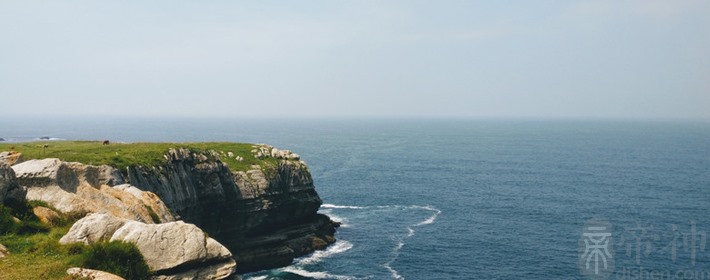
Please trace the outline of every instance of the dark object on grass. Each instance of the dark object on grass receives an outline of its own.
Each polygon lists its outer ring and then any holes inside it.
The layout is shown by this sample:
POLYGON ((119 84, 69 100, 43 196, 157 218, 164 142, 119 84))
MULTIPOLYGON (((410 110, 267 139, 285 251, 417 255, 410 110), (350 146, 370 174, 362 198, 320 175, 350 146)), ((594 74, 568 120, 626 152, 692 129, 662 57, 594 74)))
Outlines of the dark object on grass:
POLYGON ((110 143, 110 141, 108 140, 104 140, 103 143, 103 145, 109 145, 110 143))

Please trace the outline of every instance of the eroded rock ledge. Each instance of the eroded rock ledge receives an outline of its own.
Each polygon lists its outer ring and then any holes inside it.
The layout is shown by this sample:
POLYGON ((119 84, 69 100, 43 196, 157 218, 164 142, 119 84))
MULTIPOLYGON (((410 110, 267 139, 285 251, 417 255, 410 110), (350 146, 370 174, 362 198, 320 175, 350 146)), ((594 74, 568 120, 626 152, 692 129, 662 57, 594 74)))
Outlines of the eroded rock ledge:
POLYGON ((106 213, 118 217, 149 223, 171 222, 175 220, 174 216, 162 201, 155 194, 142 191, 127 185, 119 185, 113 188, 108 183, 122 183, 120 172, 109 166, 94 166, 77 163, 68 163, 57 159, 49 158, 40 160, 31 160, 16 164, 12 166, 18 184, 26 188, 26 199, 43 201, 63 212, 106 213))

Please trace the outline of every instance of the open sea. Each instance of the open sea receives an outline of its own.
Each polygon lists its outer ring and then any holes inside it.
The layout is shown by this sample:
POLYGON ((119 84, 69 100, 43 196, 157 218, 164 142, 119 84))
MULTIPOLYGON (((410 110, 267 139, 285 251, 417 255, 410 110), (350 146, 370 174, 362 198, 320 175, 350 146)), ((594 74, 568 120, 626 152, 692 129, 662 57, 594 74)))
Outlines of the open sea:
POLYGON ((326 250, 298 259, 289 267, 245 275, 247 279, 710 279, 710 122, 660 121, 386 120, 358 120, 134 119, 5 119, 0 120, 0 136, 7 141, 29 141, 44 137, 55 139, 110 140, 115 142, 164 141, 225 141, 266 143, 298 153, 309 165, 318 191, 324 203, 320 211, 343 223, 337 234, 338 242, 326 250))

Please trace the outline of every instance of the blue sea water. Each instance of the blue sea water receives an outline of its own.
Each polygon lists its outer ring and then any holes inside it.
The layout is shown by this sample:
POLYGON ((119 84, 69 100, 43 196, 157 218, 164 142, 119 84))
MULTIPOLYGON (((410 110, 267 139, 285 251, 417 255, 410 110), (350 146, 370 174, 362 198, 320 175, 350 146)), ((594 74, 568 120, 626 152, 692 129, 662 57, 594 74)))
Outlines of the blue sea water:
POLYGON ((670 121, 580 121, 452 120, 286 120, 92 119, 18 120, 3 119, 0 123, 0 137, 13 141, 25 141, 45 136, 61 139, 89 139, 133 142, 140 141, 227 141, 267 143, 299 153, 309 165, 318 191, 325 204, 320 211, 343 223, 337 234, 338 242, 326 250, 298 259, 289 267, 246 275, 244 279, 587 279, 579 258, 589 249, 582 245, 589 219, 604 220, 611 237, 607 245, 610 270, 605 279, 710 279, 710 246, 707 234, 710 230, 710 123, 670 121))

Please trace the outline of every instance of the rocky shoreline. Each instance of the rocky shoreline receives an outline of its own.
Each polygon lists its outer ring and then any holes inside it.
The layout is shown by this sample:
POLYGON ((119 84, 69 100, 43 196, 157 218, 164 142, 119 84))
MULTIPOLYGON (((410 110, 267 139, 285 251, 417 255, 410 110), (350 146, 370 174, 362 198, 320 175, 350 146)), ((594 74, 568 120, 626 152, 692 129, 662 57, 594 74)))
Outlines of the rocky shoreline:
POLYGON ((246 171, 233 171, 219 159, 225 156, 236 157, 232 152, 201 152, 181 148, 169 149, 165 155, 165 163, 152 166, 131 166, 122 171, 107 165, 95 166, 49 158, 23 161, 19 152, 4 152, 0 154, 0 202, 7 199, 39 200, 62 212, 80 212, 93 213, 75 223, 61 242, 77 242, 90 243, 99 240, 122 240, 136 243, 154 274, 154 279, 185 279, 188 275, 201 278, 222 279, 231 275, 289 265, 295 258, 326 247, 335 242, 334 234, 338 224, 326 216, 317 213, 322 202, 315 190, 307 165, 295 154, 266 145, 255 145, 251 155, 237 155, 236 159, 251 156, 261 159, 269 158, 274 164, 254 165, 246 171), (181 260, 169 261, 164 257, 175 255, 166 247, 188 249, 181 260), (155 240, 156 234, 165 238, 155 240), (93 240, 94 235, 101 237, 93 240))

